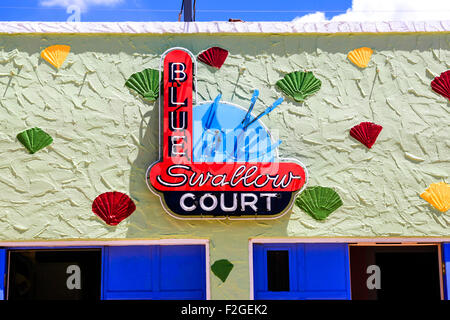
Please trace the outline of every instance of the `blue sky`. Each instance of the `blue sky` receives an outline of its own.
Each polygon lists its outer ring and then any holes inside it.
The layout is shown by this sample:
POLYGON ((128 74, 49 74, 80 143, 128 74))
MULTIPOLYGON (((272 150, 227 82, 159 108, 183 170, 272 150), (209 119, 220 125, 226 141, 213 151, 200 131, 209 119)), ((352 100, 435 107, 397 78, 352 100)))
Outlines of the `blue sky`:
MULTIPOLYGON (((0 0, 0 21, 66 21, 70 14, 66 12, 68 6, 75 4, 81 8, 81 21, 177 21, 182 0, 73 0, 0 0)), ((325 11, 326 18, 330 18, 334 15, 345 12, 351 5, 351 0, 318 0, 309 2, 296 0, 278 0, 274 1, 264 0, 196 0, 196 21, 226 21, 230 18, 241 19, 247 21, 288 21, 300 16, 318 11, 325 11)))
MULTIPOLYGON (((450 0, 318 0, 312 1, 290 0, 196 0, 196 21, 228 21, 229 18, 240 19, 247 21, 289 21, 294 20, 302 22, 333 21, 393 21, 418 20, 422 21, 439 20, 450 20, 450 0)), ((0 0, 0 21, 66 21, 75 11, 68 12, 68 8, 73 7, 79 8, 81 21, 177 21, 182 0, 0 0)))

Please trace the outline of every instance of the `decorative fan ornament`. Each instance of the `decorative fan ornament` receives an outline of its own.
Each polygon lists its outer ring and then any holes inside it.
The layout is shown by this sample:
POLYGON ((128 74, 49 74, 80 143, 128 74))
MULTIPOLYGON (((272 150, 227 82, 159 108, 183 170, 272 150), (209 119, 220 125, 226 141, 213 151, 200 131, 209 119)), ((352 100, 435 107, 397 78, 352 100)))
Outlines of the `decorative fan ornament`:
POLYGON ((433 81, 431 82, 431 86, 432 90, 450 100, 450 70, 443 72, 439 77, 435 77, 433 81))
POLYGON ((383 127, 374 123, 370 122, 361 122, 361 123, 351 128, 350 133, 351 136, 363 144, 370 149, 376 141, 378 136, 381 131, 383 127))
POLYGON ((339 195, 331 188, 319 186, 313 186, 305 189, 296 200, 295 204, 310 215, 317 220, 322 220, 326 219, 329 215, 340 207, 343 203, 339 195))
POLYGON ((23 144, 28 151, 32 154, 48 146, 53 142, 53 138, 48 134, 41 129, 37 127, 20 132, 17 136, 18 140, 23 144))
POLYGON ((214 263, 211 267, 212 272, 223 282, 225 282, 228 277, 234 266, 231 262, 226 259, 222 259, 214 262, 214 263))
POLYGON ((438 210, 442 212, 445 212, 450 209, 450 185, 444 182, 440 182, 438 183, 434 183, 429 186, 420 196, 438 210))
POLYGON ((67 45, 54 45, 49 47, 48 47, 41 52, 41 57, 52 65, 58 69, 60 68, 66 59, 70 51, 71 47, 67 45))
POLYGON ((361 68, 365 68, 367 67, 373 53, 373 49, 366 47, 360 47, 362 48, 355 49, 349 52, 347 57, 350 61, 356 65, 361 68))
POLYGON ((221 67, 224 63, 227 57, 229 52, 226 50, 222 48, 218 47, 212 47, 202 52, 198 55, 198 60, 206 64, 215 68, 220 69, 221 67))
MULTIPOLYGON (((159 82, 159 71, 154 69, 146 69, 142 71, 134 74, 126 81, 125 85, 135 91, 139 94, 146 100, 152 102, 156 100, 159 96, 160 87, 159 82)), ((162 79, 164 74, 161 74, 162 79)))
POLYGON ((92 205, 92 211, 99 217, 109 225, 113 226, 119 224, 123 220, 129 216, 135 211, 136 207, 134 203, 126 194, 119 192, 113 191, 115 192, 107 192, 100 195, 95 199, 92 205))
POLYGON ((276 85, 286 94, 292 97, 295 101, 299 102, 303 102, 307 97, 317 92, 321 87, 321 81, 314 76, 312 72, 306 72, 296 71, 285 75, 284 78, 276 82, 276 85))

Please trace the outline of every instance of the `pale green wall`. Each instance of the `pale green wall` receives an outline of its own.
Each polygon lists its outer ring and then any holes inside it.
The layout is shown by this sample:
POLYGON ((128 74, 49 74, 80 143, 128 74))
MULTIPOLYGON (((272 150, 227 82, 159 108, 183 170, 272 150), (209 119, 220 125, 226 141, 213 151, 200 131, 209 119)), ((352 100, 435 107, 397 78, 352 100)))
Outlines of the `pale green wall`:
POLYGON ((256 237, 449 237, 449 213, 440 213, 418 196, 431 182, 448 181, 450 165, 450 103, 429 89, 433 77, 450 68, 450 34, 411 34, 360 35, 184 35, 155 36, 145 35, 0 35, 0 240, 38 240, 126 238, 207 238, 211 240, 211 263, 218 259, 227 258, 236 265, 225 284, 211 276, 212 299, 247 299, 249 295, 248 262, 248 238, 256 237), (198 63, 198 92, 200 101, 211 100, 221 91, 224 99, 247 107, 254 87, 261 91, 256 113, 282 95, 274 85, 286 73, 298 70, 310 70, 322 81, 322 89, 302 105, 288 99, 264 121, 271 130, 277 129, 281 140, 280 154, 284 157, 295 157, 307 166, 310 178, 309 185, 333 186, 345 203, 325 221, 318 222, 297 208, 280 219, 264 221, 182 221, 172 218, 163 211, 158 198, 150 192, 145 183, 145 171, 158 157, 158 121, 156 105, 145 103, 123 84, 132 73, 148 68, 159 68, 160 54, 174 46, 186 47, 195 54, 211 46, 228 48, 230 55, 219 72, 198 63), (91 212, 91 204, 97 195, 114 189, 131 195, 137 206, 136 212, 116 227, 107 226, 91 212), (37 125, 53 136, 55 143, 31 156, 16 138, 17 133, 37 125), (371 151, 349 136, 349 129, 362 121, 373 121, 385 127, 371 151), (73 48, 63 67, 57 71, 40 58, 40 51, 51 44, 68 44, 73 48), (346 59, 347 51, 367 45, 376 50, 367 69, 358 69, 346 59), (240 67, 246 68, 238 79, 240 67), (376 67, 380 71, 375 79, 376 67))

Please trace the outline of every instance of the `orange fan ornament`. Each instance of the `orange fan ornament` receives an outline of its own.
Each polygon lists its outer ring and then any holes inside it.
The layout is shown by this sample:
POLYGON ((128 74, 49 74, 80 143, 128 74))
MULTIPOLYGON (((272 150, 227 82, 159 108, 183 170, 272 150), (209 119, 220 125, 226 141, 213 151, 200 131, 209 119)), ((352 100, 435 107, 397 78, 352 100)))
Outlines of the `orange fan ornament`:
POLYGON ((432 183, 420 196, 434 207, 441 212, 445 212, 450 209, 450 185, 444 182, 440 182, 438 183, 432 183))
POLYGON ((361 68, 365 68, 367 67, 373 53, 373 49, 366 47, 360 47, 362 48, 355 49, 349 52, 347 57, 350 61, 356 65, 361 68))
POLYGON ((52 65, 58 69, 60 68, 66 59, 70 51, 71 47, 67 45, 54 45, 49 47, 48 47, 41 52, 41 57, 52 65))

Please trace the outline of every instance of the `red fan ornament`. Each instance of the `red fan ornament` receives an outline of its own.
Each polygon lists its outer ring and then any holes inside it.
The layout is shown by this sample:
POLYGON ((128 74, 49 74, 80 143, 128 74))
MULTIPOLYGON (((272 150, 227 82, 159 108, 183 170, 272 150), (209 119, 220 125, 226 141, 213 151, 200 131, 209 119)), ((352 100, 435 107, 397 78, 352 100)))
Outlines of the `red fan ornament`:
POLYGON ((228 55, 228 51, 222 48, 218 47, 212 47, 202 52, 198 55, 198 60, 210 66, 220 69, 223 64, 225 61, 228 55))
POLYGON ((431 82, 431 86, 432 90, 439 94, 440 94, 450 100, 450 70, 443 72, 439 77, 435 77, 433 81, 431 82))
POLYGON ((376 140, 383 127, 374 123, 370 122, 361 122, 361 123, 351 128, 350 133, 351 136, 362 143, 363 144, 368 148, 370 149, 372 147, 376 140))
POLYGON ((123 220, 129 216, 135 211, 136 207, 134 203, 126 194, 119 192, 113 191, 115 192, 107 192, 100 195, 95 199, 92 205, 92 211, 109 225, 113 226, 119 224, 123 220))

